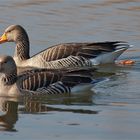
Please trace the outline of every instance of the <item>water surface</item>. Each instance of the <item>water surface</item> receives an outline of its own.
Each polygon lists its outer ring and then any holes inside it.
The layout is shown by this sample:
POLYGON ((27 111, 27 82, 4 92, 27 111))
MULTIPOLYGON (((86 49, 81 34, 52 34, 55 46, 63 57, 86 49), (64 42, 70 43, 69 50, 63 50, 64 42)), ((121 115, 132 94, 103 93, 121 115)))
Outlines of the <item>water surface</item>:
MULTIPOLYGON (((140 59, 140 50, 139 46, 140 42, 140 4, 139 0, 85 0, 24 0, 20 1, 16 0, 1 0, 0 7, 0 32, 2 33, 6 27, 12 24, 20 24, 26 28, 30 38, 31 45, 30 54, 32 55, 52 45, 64 42, 105 41, 123 40, 128 42, 134 46, 123 54, 119 59, 126 59, 131 58, 137 62, 131 66, 122 66, 110 65, 100 66, 99 68, 104 71, 114 72, 116 74, 112 76, 111 75, 110 80, 97 85, 90 91, 68 97, 57 98, 26 98, 19 101, 16 99, 10 99, 0 98, 0 135, 1 139, 13 140, 24 139, 28 139, 32 140, 38 139, 42 140, 47 139, 71 139, 80 140, 85 139, 89 140, 93 139, 98 140, 133 140, 140 140, 140 134, 139 132, 140 128, 140 59)), ((0 54, 6 54, 13 55, 15 43, 7 43, 0 45, 0 54)))

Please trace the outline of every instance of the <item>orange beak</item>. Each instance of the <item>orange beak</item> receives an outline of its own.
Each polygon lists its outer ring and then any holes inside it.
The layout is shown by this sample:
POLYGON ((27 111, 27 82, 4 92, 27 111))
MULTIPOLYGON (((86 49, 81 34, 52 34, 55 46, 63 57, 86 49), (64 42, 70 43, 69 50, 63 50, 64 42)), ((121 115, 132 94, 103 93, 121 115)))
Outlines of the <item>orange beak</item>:
POLYGON ((0 37, 0 44, 6 42, 7 42, 7 37, 5 33, 0 37))

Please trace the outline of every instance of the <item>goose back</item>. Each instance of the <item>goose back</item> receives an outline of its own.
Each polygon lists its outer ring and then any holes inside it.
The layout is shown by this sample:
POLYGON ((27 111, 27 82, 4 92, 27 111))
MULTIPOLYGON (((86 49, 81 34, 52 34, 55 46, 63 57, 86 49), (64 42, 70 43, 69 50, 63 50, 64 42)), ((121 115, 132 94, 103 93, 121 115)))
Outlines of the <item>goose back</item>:
POLYGON ((43 59, 47 61, 51 61, 59 59, 68 57, 70 55, 78 56, 82 56, 89 59, 92 58, 94 58, 103 53, 111 52, 115 50, 116 50, 116 48, 122 45, 127 46, 129 45, 125 43, 127 42, 117 41, 113 41, 115 42, 103 42, 87 43, 64 43, 56 45, 53 46, 45 50, 38 54, 42 55, 43 59))

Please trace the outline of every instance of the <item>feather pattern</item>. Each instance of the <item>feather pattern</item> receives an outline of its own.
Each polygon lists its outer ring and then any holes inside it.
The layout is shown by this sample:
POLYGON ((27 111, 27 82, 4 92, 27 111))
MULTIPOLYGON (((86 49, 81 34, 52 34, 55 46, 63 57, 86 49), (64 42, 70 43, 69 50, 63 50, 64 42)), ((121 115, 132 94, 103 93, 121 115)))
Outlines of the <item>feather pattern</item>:
MULTIPOLYGON (((78 56, 82 56, 86 58, 94 58, 103 53, 111 52, 117 49, 117 47, 122 46, 124 46, 123 45, 128 47, 129 46, 126 42, 120 41, 116 41, 112 42, 103 42, 87 43, 66 43, 55 45, 45 50, 40 53, 39 54, 47 61, 51 61, 59 59, 68 57, 70 55, 78 56), (52 52, 56 51, 55 52, 55 53, 52 52)), ((33 58, 35 56, 34 54, 33 58)), ((36 55, 38 55, 37 53, 36 55)))
POLYGON ((36 69, 27 71, 21 74, 18 79, 19 79, 20 87, 23 89, 29 90, 33 90, 33 91, 38 89, 42 87, 48 87, 50 85, 59 81, 61 81, 65 86, 72 87, 78 84, 83 83, 90 83, 92 80, 91 75, 92 77, 92 72, 96 71, 95 70, 94 68, 84 68, 82 69, 78 68, 76 69, 56 70, 40 69, 36 69))
POLYGON ((73 55, 69 56, 68 57, 56 60, 54 60, 47 62, 45 60, 45 64, 44 62, 42 66, 42 63, 40 63, 40 67, 43 67, 49 69, 60 69, 67 68, 82 67, 87 67, 92 66, 92 64, 90 60, 85 58, 81 56, 71 56, 73 55))
MULTIPOLYGON (((4 34, 7 38, 7 41, 16 43, 16 47, 14 56, 17 66, 22 67, 28 66, 32 67, 45 68, 61 68, 74 66, 89 66, 89 63, 93 62, 93 60, 90 61, 92 62, 87 62, 91 59, 95 58, 103 54, 112 52, 116 51, 119 47, 125 48, 119 52, 115 52, 119 54, 118 55, 114 54, 111 54, 115 56, 113 58, 110 54, 111 59, 112 57, 112 61, 104 61, 104 59, 99 61, 99 63, 103 63, 112 62, 118 58, 129 46, 126 42, 121 41, 103 42, 94 42, 88 43, 90 42, 80 43, 64 43, 56 45, 55 45, 44 50, 31 57, 29 55, 29 51, 30 47, 29 40, 28 36, 24 28, 19 25, 11 25, 6 29, 4 34), (76 58, 70 56, 78 56, 76 58), (55 61, 55 60, 59 60, 60 61, 55 61)), ((1 36, 0 43, 4 42, 1 36)), ((94 65, 94 63, 91 64, 94 65)))
POLYGON ((58 95, 65 94, 69 94, 71 92, 71 88, 70 87, 65 85, 61 82, 58 82, 54 83, 47 87, 48 88, 45 87, 37 89, 37 92, 39 92, 39 95, 47 95, 45 94, 52 95, 56 95, 60 94, 58 95))
POLYGON ((5 85, 11 85, 15 83, 17 79, 16 74, 14 73, 10 74, 5 74, 1 79, 1 80, 4 84, 5 85))
POLYGON ((70 93, 71 89, 75 86, 79 85, 80 84, 92 84, 93 82, 92 76, 96 69, 91 67, 67 69, 35 69, 24 71, 24 72, 17 75, 17 68, 15 63, 12 57, 11 56, 7 56, 3 55, 5 56, 0 56, 0 94, 1 96, 1 92, 12 93, 12 94, 16 94, 16 92, 25 91, 38 92, 40 91, 45 93, 43 94, 61 94, 66 92, 70 93))

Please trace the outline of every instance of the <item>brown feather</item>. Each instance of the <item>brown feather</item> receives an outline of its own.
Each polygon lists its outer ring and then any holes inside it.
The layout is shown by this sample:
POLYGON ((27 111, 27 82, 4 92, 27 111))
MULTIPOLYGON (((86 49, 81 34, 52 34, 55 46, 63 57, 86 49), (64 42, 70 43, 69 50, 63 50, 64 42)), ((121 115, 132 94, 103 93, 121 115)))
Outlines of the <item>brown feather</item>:
POLYGON ((82 56, 88 58, 93 58, 99 55, 100 54, 108 52, 112 52, 112 51, 116 50, 117 47, 124 44, 125 46, 126 44, 126 42, 120 41, 116 41, 112 42, 102 42, 86 43, 64 43, 52 46, 50 48, 46 48, 48 49, 42 51, 41 53, 43 57, 46 61, 50 61, 59 59, 68 57, 70 55, 78 56, 82 56))
POLYGON ((19 76, 19 83, 21 83, 21 85, 20 85, 22 89, 33 90, 37 90, 39 88, 44 87, 42 86, 47 87, 53 83, 60 81, 61 81, 68 86, 74 86, 80 83, 90 83, 92 79, 92 73, 96 70, 93 68, 77 68, 73 69, 67 69, 59 70, 53 69, 55 70, 42 69, 38 69, 30 70, 25 72, 20 75, 19 76))

